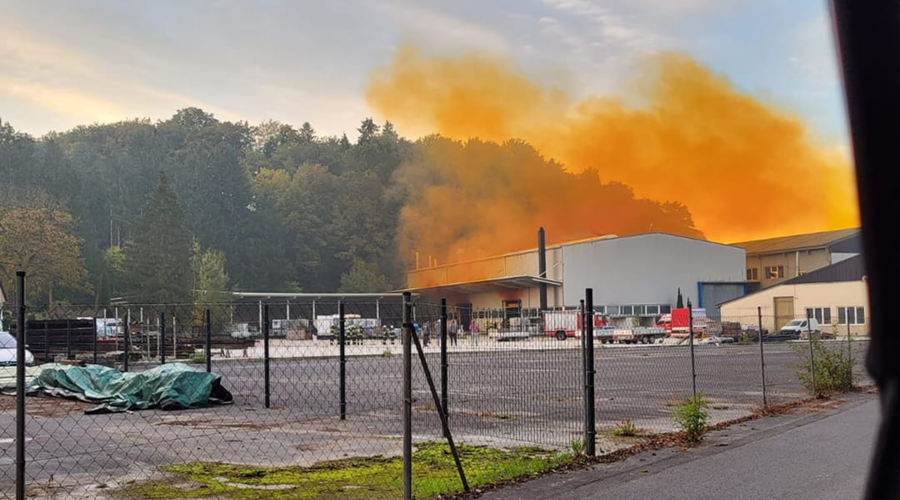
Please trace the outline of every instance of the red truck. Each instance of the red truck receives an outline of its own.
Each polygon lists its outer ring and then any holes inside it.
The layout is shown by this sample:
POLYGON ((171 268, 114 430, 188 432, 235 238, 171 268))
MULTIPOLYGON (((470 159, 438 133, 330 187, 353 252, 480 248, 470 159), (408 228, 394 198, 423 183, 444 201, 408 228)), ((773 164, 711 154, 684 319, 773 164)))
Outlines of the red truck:
MULTIPOLYGON (((558 340, 563 341, 570 337, 580 338, 582 330, 582 321, 580 311, 576 310, 564 310, 560 311, 548 311, 544 313, 544 331, 547 336, 555 337, 558 340)), ((606 317, 600 314, 593 313, 593 325, 595 331, 601 327, 606 326, 608 322, 606 317)))
MULTIPOLYGON (((689 326, 690 320, 689 309, 685 308, 673 308, 671 314, 662 315, 659 320, 659 324, 666 329, 666 336, 678 338, 687 338, 690 330, 689 326)), ((707 317, 705 308, 696 308, 692 310, 693 318, 693 330, 695 334, 706 335, 718 335, 721 331, 721 325, 716 321, 707 317)))

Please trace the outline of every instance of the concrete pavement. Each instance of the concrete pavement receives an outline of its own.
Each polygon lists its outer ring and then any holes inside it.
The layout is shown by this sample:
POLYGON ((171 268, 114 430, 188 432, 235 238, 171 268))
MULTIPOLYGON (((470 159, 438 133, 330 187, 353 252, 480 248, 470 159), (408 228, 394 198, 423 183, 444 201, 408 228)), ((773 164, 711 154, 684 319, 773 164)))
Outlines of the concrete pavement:
POLYGON ((517 486, 484 494, 484 500, 542 499, 561 498, 576 500, 682 499, 703 500, 724 499, 741 500, 777 498, 787 500, 843 500, 861 497, 879 416, 878 402, 873 395, 850 395, 842 406, 835 410, 763 418, 713 433, 701 447, 686 451, 668 449, 639 454, 622 462, 567 474, 548 476, 517 486))

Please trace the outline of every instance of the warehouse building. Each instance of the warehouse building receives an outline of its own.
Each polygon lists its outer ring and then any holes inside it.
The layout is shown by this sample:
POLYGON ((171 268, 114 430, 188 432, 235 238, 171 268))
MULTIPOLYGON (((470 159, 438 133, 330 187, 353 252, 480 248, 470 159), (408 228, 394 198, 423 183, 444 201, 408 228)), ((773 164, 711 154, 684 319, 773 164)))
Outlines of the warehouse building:
POLYGON ((546 309, 578 306, 586 288, 592 287, 597 311, 616 316, 655 316, 666 313, 675 305, 679 289, 695 306, 702 307, 704 301, 712 305, 747 293, 744 279, 745 251, 737 247, 663 233, 650 233, 626 237, 606 236, 548 246, 543 246, 543 232, 539 231, 538 248, 479 260, 431 267, 409 271, 407 275, 407 289, 428 298, 447 298, 449 304, 466 309, 546 309))
POLYGON ((818 320, 823 332, 843 334, 849 329, 853 335, 869 335, 868 299, 863 258, 858 255, 839 262, 788 280, 755 293, 721 303, 719 307, 722 319, 756 325, 759 307, 762 313, 763 328, 776 333, 786 323, 792 319, 806 317, 807 313, 818 320))
POLYGON ((861 240, 859 227, 839 230, 804 234, 742 242, 731 244, 746 250, 746 281, 757 283, 763 288, 771 286, 861 254, 861 240))

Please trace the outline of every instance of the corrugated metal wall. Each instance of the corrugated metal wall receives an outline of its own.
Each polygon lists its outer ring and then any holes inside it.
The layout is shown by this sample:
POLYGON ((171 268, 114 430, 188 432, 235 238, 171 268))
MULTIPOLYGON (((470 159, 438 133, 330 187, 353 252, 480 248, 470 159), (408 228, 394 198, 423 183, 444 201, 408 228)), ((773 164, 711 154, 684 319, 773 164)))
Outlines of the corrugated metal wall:
POLYGON ((642 235, 568 245, 563 247, 564 283, 562 295, 566 306, 577 305, 587 287, 594 288, 594 303, 600 305, 625 304, 675 304, 679 287, 685 298, 697 303, 698 282, 739 282, 745 279, 745 251, 740 248, 663 234, 654 233, 642 235))
POLYGON ((708 317, 716 320, 720 320, 720 312, 717 305, 729 300, 744 296, 746 293, 746 285, 742 283, 701 283, 698 285, 700 301, 697 306, 706 308, 708 317))

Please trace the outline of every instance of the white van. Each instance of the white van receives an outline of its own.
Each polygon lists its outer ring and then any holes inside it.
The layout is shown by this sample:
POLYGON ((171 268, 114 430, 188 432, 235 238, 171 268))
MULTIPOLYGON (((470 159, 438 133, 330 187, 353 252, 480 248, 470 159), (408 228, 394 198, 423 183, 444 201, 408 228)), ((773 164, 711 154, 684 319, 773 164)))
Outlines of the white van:
POLYGON ((818 321, 814 318, 809 319, 810 323, 808 326, 806 317, 792 320, 783 326, 779 332, 783 335, 789 335, 798 338, 808 338, 808 334, 811 330, 815 336, 820 333, 818 321))

